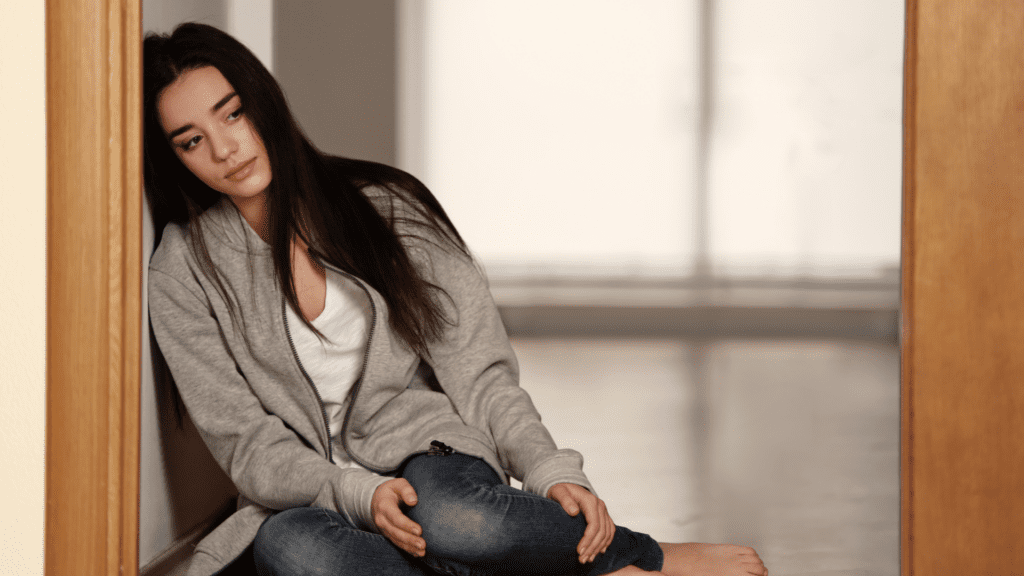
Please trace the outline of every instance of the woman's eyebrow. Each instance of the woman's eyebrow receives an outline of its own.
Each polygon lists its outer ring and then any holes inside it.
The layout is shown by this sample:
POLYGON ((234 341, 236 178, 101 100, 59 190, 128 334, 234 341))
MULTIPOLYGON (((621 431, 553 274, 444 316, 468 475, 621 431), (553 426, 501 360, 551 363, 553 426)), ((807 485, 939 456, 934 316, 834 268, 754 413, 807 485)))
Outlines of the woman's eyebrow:
MULTIPOLYGON (((211 112, 215 112, 224 106, 233 98, 237 96, 237 92, 231 92, 216 103, 211 108, 211 112)), ((170 140, 194 127, 194 124, 187 124, 170 132, 166 137, 170 140)))
POLYGON ((233 98, 237 95, 237 92, 231 92, 220 100, 211 108, 211 112, 215 112, 221 108, 229 102, 233 98))

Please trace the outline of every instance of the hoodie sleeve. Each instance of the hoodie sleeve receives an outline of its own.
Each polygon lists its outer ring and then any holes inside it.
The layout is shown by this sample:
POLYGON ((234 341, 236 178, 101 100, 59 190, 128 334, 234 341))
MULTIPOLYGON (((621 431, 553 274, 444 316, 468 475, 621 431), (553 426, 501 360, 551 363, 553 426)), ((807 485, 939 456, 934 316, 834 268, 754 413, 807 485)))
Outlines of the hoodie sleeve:
MULTIPOLYGON (((558 449, 526 391, 519 386, 518 363, 484 276, 472 258, 420 226, 399 231, 411 258, 426 279, 445 292, 438 296, 452 325, 448 327, 442 339, 428 346, 430 364, 440 385, 466 423, 489 433, 495 442, 500 463, 510 475, 521 480, 525 490, 545 497, 553 485, 563 482, 581 485, 595 492, 582 470, 583 456, 572 449, 558 449)), ((415 216, 407 215, 396 222, 414 222, 415 216)))
POLYGON ((329 508, 342 513, 356 526, 376 531, 370 511, 370 501, 377 486, 389 479, 362 469, 338 467, 308 445, 278 417, 267 412, 239 370, 225 341, 222 328, 198 282, 186 285, 177 277, 193 278, 189 272, 173 275, 151 267, 148 293, 151 324, 158 343, 189 414, 215 459, 244 497, 267 508, 278 510, 306 506, 329 508))

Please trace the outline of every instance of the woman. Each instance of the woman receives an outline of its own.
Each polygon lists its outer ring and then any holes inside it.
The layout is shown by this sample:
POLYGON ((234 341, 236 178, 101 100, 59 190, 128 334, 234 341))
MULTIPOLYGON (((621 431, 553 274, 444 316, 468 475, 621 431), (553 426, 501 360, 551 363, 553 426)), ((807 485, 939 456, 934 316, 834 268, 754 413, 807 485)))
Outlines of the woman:
POLYGON ((646 535, 615 526, 582 471, 582 457, 574 451, 557 449, 518 380, 516 361, 487 287, 459 234, 431 193, 410 175, 384 165, 323 155, 304 137, 291 116, 280 88, 251 52, 229 36, 207 25, 183 24, 171 36, 147 36, 144 49, 145 178, 159 240, 150 268, 149 296, 152 327, 185 405, 212 453, 240 491, 238 511, 199 544, 188 574, 212 574, 252 558, 261 574, 624 574, 658 570, 668 574, 768 574, 753 549, 729 545, 659 544, 646 535), (508 474, 523 480, 523 491, 507 486, 508 474))

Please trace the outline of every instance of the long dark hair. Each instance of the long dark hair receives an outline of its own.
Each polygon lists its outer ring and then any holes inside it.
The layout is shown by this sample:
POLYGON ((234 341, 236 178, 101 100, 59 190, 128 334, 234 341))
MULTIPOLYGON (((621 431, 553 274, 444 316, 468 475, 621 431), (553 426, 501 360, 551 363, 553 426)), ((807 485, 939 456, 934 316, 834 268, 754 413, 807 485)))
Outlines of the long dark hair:
MULTIPOLYGON (((237 306, 229 296, 205 244, 199 216, 222 197, 188 170, 173 151, 159 121, 158 101, 163 90, 186 72, 208 66, 216 67, 239 95, 244 112, 263 141, 270 160, 272 179, 267 191, 267 235, 280 288, 293 307, 299 310, 290 257, 291 242, 297 236, 307 243, 312 254, 345 271, 360 277, 382 294, 388 306, 389 327, 416 352, 426 357, 428 343, 437 339, 452 319, 447 317, 440 299, 448 295, 421 275, 404 249, 396 224, 401 225, 402 232, 468 255, 464 242, 436 199, 420 181, 403 171, 377 163, 325 155, 307 139, 292 116, 279 85, 255 55, 233 37, 211 26, 184 22, 169 35, 148 34, 144 41, 144 171, 146 192, 153 214, 158 244, 166 223, 190 224, 191 248, 205 273, 228 303, 232 315, 237 317, 237 306), (386 191, 393 208, 385 218, 362 191, 370 186, 386 191)), ((319 332, 303 317, 303 321, 319 336, 319 332)))

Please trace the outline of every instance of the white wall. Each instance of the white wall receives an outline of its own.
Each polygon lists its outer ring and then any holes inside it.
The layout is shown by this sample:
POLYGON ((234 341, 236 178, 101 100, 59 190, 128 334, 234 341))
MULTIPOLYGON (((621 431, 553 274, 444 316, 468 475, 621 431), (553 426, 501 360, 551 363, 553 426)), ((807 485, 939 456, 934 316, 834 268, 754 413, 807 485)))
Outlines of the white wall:
POLYGON ((273 52, 274 4, 273 0, 226 0, 226 13, 227 17, 226 30, 236 38, 243 42, 260 60, 267 69, 273 72, 273 52))
POLYGON ((0 106, 4 116, 5 136, 0 139, 0 239, 0 315, 4 318, 0 328, 0 505, 0 575, 39 575, 43 574, 44 509, 46 265, 45 61, 44 1, 6 3, 0 21, 0 106))
POLYGON ((694 190, 696 162, 698 32, 696 1, 539 0, 505 1, 453 0, 442 3, 425 2, 423 179, 434 191, 471 247, 494 274, 513 268, 523 273, 643 273, 683 275, 689 272, 694 256, 694 190))
POLYGON ((900 225, 903 4, 902 0, 718 0, 711 2, 710 51, 700 50, 697 0, 645 0, 627 3, 614 0, 451 0, 422 3, 422 160, 403 153, 403 163, 424 166, 422 175, 489 270, 500 275, 687 275, 704 236, 714 273, 728 275, 874 275, 899 263, 900 225), (708 122, 711 136, 706 160, 699 155, 700 61, 710 66, 708 122), (709 177, 703 191, 696 175, 703 168, 709 177), (696 209, 706 193, 707 212, 696 209))
POLYGON ((711 254, 720 271, 744 274, 796 274, 863 275, 885 265, 895 266, 899 260, 901 214, 903 1, 823 0, 717 0, 714 20, 712 138, 709 178, 711 254))
POLYGON ((149 32, 170 33, 177 24, 186 21, 194 21, 215 26, 226 30, 228 22, 228 11, 225 0, 142 0, 142 8, 143 30, 149 32))
MULTIPOLYGON (((234 490, 226 475, 218 468, 188 418, 180 428, 174 416, 170 390, 154 381, 149 335, 148 315, 143 315, 142 338, 140 418, 141 422, 139 559, 142 567, 157 558, 189 530, 207 520, 232 498, 234 490)), ((272 65, 272 0, 143 0, 143 30, 167 33, 182 21, 199 21, 226 30, 252 49, 266 66, 272 65)), ((148 277, 147 265, 154 235, 147 205, 143 224, 144 268, 143 287, 148 277)), ((145 291, 143 297, 144 310, 147 301, 145 291)))

